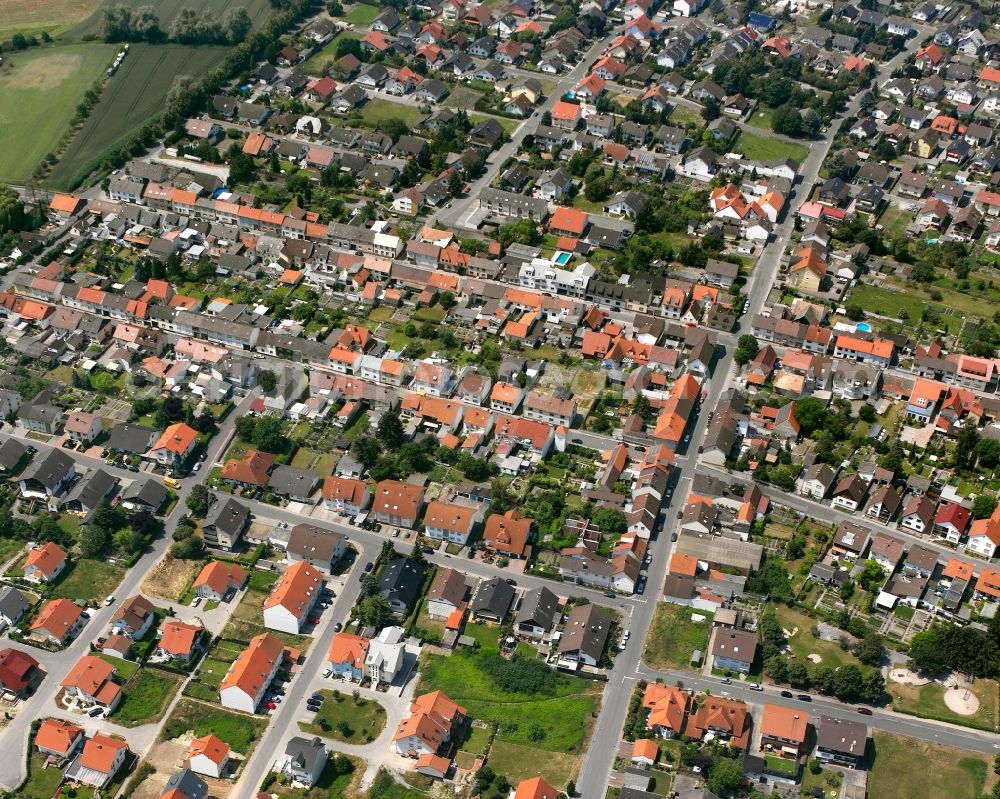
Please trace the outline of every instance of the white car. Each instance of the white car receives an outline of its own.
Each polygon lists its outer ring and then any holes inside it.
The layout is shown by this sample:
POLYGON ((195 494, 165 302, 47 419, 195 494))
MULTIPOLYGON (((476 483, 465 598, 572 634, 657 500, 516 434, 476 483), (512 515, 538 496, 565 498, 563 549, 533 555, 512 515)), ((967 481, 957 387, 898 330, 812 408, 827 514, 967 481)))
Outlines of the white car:
POLYGON ((329 678, 332 674, 332 670, 328 669, 325 669, 322 673, 322 677, 325 678, 329 678))
POLYGON ((107 597, 104 601, 104 606, 109 606, 114 603, 115 599, 116 598, 112 595, 107 597))
POLYGON ((195 596, 192 600, 190 604, 190 607, 196 607, 200 605, 202 599, 203 598, 199 596, 195 596))

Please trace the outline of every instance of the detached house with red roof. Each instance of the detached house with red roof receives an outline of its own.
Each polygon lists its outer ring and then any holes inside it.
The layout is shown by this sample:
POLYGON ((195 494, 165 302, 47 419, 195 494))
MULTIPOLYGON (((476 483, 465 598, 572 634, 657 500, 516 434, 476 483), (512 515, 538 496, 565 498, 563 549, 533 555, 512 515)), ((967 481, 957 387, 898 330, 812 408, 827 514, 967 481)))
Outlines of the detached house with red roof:
POLYGON ((32 634, 44 637, 57 644, 64 644, 76 635, 82 628, 86 620, 81 608, 67 599, 59 598, 46 604, 30 628, 32 634))
POLYGON ((676 686, 669 686, 662 683, 647 683, 643 699, 643 707, 647 714, 647 727, 661 737, 672 738, 681 735, 684 729, 691 702, 691 695, 685 690, 676 686))
POLYGON ((68 780, 99 788, 103 788, 110 783, 125 761, 130 752, 125 741, 118 738, 114 738, 104 733, 97 733, 86 741, 81 752, 66 770, 65 774, 68 780))
POLYGON ((193 772, 207 776, 219 778, 225 774, 229 760, 230 746, 212 733, 202 737, 193 739, 187 754, 186 766, 193 772))
POLYGON ((247 580, 247 572, 237 565, 214 560, 205 565, 195 580, 193 587, 196 595, 206 599, 217 601, 225 601, 241 589, 247 580))
POLYGON ((530 542, 533 520, 520 514, 517 510, 512 509, 503 514, 494 513, 487 518, 482 537, 483 543, 489 550, 514 558, 527 558, 530 554, 530 542))
POLYGON ((25 580, 36 584, 40 584, 53 581, 60 575, 67 565, 67 554, 63 549, 53 542, 48 542, 30 551, 23 567, 23 576, 25 580))
POLYGON ((113 681, 116 674, 116 668, 102 658, 91 655, 84 655, 73 667, 60 684, 66 695, 85 708, 95 706, 104 708, 109 712, 113 711, 120 702, 122 697, 121 688, 113 681))
POLYGON ((436 691, 416 697, 410 707, 410 715, 401 721, 393 738, 394 746, 398 754, 407 757, 416 758, 423 755, 433 755, 458 732, 459 728, 465 723, 467 716, 467 709, 456 704, 440 691, 436 691))
POLYGON ((194 451, 198 444, 197 431, 185 423, 176 423, 168 427, 150 450, 150 456, 159 463, 174 469, 178 468, 187 461, 194 451))
POLYGON ((85 739, 83 729, 74 723, 60 719, 48 718, 42 721, 35 735, 34 744, 38 752, 54 765, 60 765, 72 757, 82 745, 85 739))
POLYGON ((972 522, 966 546, 966 551, 980 556, 988 560, 993 558, 1000 544, 1000 505, 989 518, 976 520, 972 522))
POLYGON ((328 650, 327 662, 332 673, 353 682, 360 682, 364 675, 364 668, 370 642, 368 638, 362 636, 344 632, 340 632, 334 635, 328 650))

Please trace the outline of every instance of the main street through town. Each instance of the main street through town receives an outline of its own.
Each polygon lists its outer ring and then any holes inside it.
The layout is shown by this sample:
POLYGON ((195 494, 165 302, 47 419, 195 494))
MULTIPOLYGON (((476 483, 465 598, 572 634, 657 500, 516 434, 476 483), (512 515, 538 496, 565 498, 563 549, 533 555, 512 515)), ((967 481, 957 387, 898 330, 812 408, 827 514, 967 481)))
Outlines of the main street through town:
MULTIPOLYGON (((654 601, 635 606, 630 621, 633 645, 620 652, 610 673, 602 707, 576 786, 585 799, 600 799, 604 796, 616 754, 630 699, 636 682, 643 674, 640 642, 645 642, 655 610, 655 598, 660 597, 672 551, 670 536, 677 528, 675 514, 668 512, 666 523, 651 548, 653 559, 647 582, 647 593, 654 601)), ((797 205, 790 197, 783 219, 755 265, 745 291, 748 307, 741 317, 735 335, 749 333, 753 318, 761 311, 777 276, 783 254, 790 243, 794 226, 793 208, 797 205)), ((674 462, 677 484, 673 498, 676 507, 683 507, 691 488, 696 467, 698 444, 704 439, 708 409, 715 408, 721 395, 732 383, 734 375, 731 346, 716 365, 706 385, 707 394, 697 418, 686 454, 674 462)), ((803 197, 808 196, 832 144, 832 138, 811 144, 808 157, 800 166, 797 186, 803 197)), ((892 73, 905 59, 905 50, 880 68, 879 79, 892 73)), ((860 107, 861 97, 859 93, 853 97, 842 116, 854 116, 860 107)), ((716 689, 721 688, 721 681, 716 681, 716 689)), ((713 682, 707 679, 706 688, 713 682)))

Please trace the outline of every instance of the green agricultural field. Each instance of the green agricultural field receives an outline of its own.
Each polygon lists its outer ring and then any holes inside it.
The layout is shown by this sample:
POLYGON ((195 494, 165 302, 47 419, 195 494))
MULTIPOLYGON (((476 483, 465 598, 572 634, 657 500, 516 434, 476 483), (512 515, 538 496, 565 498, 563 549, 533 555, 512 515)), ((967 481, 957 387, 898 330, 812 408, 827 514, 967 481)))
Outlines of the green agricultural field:
POLYGON ((987 756, 950 747, 932 744, 914 739, 876 731, 873 737, 874 763, 870 771, 868 795, 880 799, 922 799, 947 796, 953 799, 973 799, 987 793, 991 783, 995 781, 988 766, 987 756), (915 764, 932 764, 932 767, 915 767, 915 764))
POLYGON ((130 727, 158 721, 166 710, 180 683, 180 677, 146 668, 140 671, 133 677, 129 679, 124 688, 125 697, 121 704, 110 717, 115 723, 130 727))
POLYGON ((0 181, 23 183, 27 181, 43 158, 54 149, 65 132, 83 93, 93 85, 114 57, 114 48, 110 46, 87 44, 69 46, 40 48, 20 53, 5 54, 0 74, 0 138, 0 181))
POLYGON ((133 130, 163 110, 165 98, 176 75, 200 76, 219 63, 229 49, 224 47, 193 47, 178 45, 155 46, 134 44, 118 72, 108 82, 97 105, 70 143, 46 181, 54 188, 70 188, 84 176, 83 171, 96 166, 103 153, 124 138, 133 130))
MULTIPOLYGON (((218 17, 222 17, 230 8, 241 7, 245 8, 253 21, 255 27, 259 26, 270 12, 269 0, 158 0, 152 4, 159 19, 161 29, 168 30, 171 23, 181 8, 190 7, 197 11, 210 10, 218 17)), ((100 34, 103 10, 106 5, 119 4, 134 9, 151 4, 146 0, 105 0, 76 27, 70 31, 69 36, 76 38, 100 34)))
POLYGON ((69 29, 91 13, 100 4, 101 0, 3 0, 0 18, 0 39, 8 39, 14 32, 19 32, 26 36, 40 35, 43 31, 54 37, 69 29))
POLYGON ((190 699, 182 698, 177 704, 172 714, 166 721, 160 734, 160 740, 172 740, 191 732, 193 738, 212 733, 228 744, 239 754, 248 757, 263 733, 267 723, 265 718, 256 718, 214 707, 190 699))
POLYGON ((103 601, 121 581, 126 571, 120 566, 101 561, 86 559, 80 559, 70 564, 60 581, 51 593, 51 598, 64 598, 93 605, 103 601))
POLYGON ((742 132, 734 149, 740 152, 748 159, 766 161, 789 157, 801 162, 808 156, 808 149, 806 145, 789 142, 773 138, 742 132))
MULTIPOLYGON (((515 671, 510 671, 498 681, 489 664, 490 657, 500 658, 496 649, 488 650, 462 650, 448 657, 428 655, 421 658, 419 693, 440 689, 452 699, 467 708, 471 717, 498 725, 498 738, 552 752, 580 753, 588 732, 591 715, 598 709, 601 686, 584 679, 550 671, 543 681, 537 676, 545 666, 538 661, 519 660, 514 662, 515 671), (519 687, 531 682, 530 687, 517 689, 509 683, 513 681, 519 687)), ((504 671, 513 667, 506 660, 494 667, 504 671)))

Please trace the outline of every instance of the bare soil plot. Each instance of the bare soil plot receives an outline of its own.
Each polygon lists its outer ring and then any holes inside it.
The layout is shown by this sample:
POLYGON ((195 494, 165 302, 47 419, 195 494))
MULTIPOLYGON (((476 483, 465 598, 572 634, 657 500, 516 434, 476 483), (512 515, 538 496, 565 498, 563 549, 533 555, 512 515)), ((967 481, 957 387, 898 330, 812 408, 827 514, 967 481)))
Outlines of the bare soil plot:
POLYGON ((173 602, 184 592, 203 564, 199 561, 191 561, 175 559, 168 553, 157 563, 141 585, 141 591, 148 596, 173 602))

